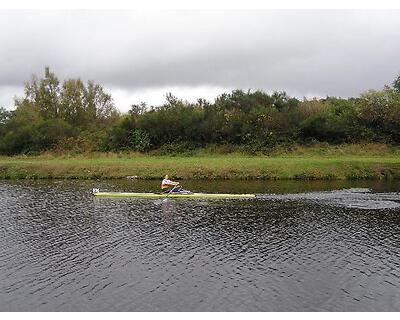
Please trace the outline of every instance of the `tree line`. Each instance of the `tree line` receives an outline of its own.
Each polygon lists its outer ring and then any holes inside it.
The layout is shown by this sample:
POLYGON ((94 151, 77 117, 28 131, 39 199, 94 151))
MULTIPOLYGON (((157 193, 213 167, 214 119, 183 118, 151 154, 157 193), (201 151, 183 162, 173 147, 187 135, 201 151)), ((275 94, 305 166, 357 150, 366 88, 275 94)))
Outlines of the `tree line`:
POLYGON ((289 96, 284 92, 275 92, 271 94, 258 90, 252 91, 235 90, 218 96, 213 103, 201 98, 194 103, 179 99, 171 94, 167 94, 165 103, 159 106, 150 106, 145 103, 132 105, 128 113, 122 114, 116 108, 111 95, 105 91, 102 86, 91 81, 85 83, 79 79, 67 79, 62 82, 46 67, 42 79, 34 76, 25 84, 24 95, 15 99, 15 108, 11 111, 0 107, 0 154, 6 155, 25 154, 34 154, 50 150, 61 152, 120 151, 132 151, 147 152, 153 150, 163 150, 167 152, 184 152, 188 150, 212 145, 238 147, 251 153, 258 152, 267 152, 278 145, 306 144, 318 141, 332 143, 382 142, 392 144, 400 144, 400 76, 381 90, 369 90, 354 98, 331 97, 300 100, 289 96))

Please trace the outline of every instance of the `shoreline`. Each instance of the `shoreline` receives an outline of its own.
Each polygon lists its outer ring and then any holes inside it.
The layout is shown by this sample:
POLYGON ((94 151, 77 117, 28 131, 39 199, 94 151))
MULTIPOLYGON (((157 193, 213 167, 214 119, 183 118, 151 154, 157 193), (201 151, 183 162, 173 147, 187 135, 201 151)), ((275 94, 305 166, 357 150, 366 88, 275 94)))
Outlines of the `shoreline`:
POLYGON ((127 177, 146 180, 159 179, 167 173, 171 178, 181 180, 342 180, 381 179, 400 179, 400 158, 395 155, 365 156, 353 155, 321 156, 252 156, 230 155, 190 156, 157 156, 137 154, 124 154, 122 155, 84 155, 70 157, 46 155, 34 156, 0 157, 0 179, 80 179, 84 180, 103 179, 127 179, 127 177))

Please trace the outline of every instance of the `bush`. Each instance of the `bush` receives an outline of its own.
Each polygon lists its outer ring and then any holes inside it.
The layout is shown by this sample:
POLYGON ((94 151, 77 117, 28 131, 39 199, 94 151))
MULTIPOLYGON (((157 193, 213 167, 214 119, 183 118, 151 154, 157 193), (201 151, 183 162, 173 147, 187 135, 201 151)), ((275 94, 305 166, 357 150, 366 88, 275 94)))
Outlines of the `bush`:
POLYGON ((315 139, 319 141, 324 141, 332 143, 338 143, 360 141, 360 139, 364 139, 368 130, 362 125, 358 117, 357 111, 353 102, 348 100, 333 98, 328 98, 323 101, 313 101, 313 104, 308 104, 306 108, 302 108, 301 112, 305 112, 307 110, 308 115, 302 122, 300 128, 300 134, 303 139, 315 139))
POLYGON ((12 155, 26 153, 31 153, 36 151, 35 141, 37 138, 37 132, 33 126, 25 126, 17 129, 19 130, 11 131, 7 132, 3 137, 0 142, 0 154, 12 155))
POLYGON ((39 151, 48 150, 52 148, 63 138, 76 136, 78 132, 70 125, 64 121, 60 119, 56 119, 52 120, 46 120, 40 123, 34 128, 37 132, 36 138, 34 142, 35 146, 35 151, 39 151))
POLYGON ((43 121, 37 124, 21 126, 7 132, 5 136, 0 141, 0 153, 10 155, 25 153, 36 153, 53 148, 62 138, 74 136, 77 134, 76 130, 62 120, 58 119, 50 120, 43 121))
POLYGON ((93 152, 98 150, 98 145, 92 140, 86 137, 66 137, 59 140, 55 145, 52 150, 56 153, 61 155, 68 153, 77 154, 93 152))
POLYGON ((130 150, 144 152, 149 150, 151 146, 149 134, 143 131, 144 130, 136 129, 138 130, 133 130, 130 135, 129 144, 130 150))
POLYGON ((262 91, 250 91, 236 90, 221 95, 212 103, 200 98, 196 103, 181 100, 168 93, 166 103, 158 107, 149 107, 145 104, 132 105, 128 114, 120 116, 114 108, 111 96, 103 91, 102 87, 91 82, 86 85, 79 80, 66 80, 61 87, 56 76, 46 69, 44 79, 33 78, 26 86, 25 96, 15 101, 16 111, 10 112, 0 107, 0 153, 11 154, 39 152, 52 149, 57 152, 126 151, 146 152, 158 149, 157 154, 194 154, 194 149, 215 145, 217 150, 231 149, 239 152, 254 153, 269 153, 278 147, 317 141, 336 144, 340 143, 369 142, 400 143, 400 76, 393 83, 393 87, 386 87, 380 91, 373 90, 365 92, 358 98, 343 99, 332 97, 301 101, 290 97, 284 92, 276 92, 269 94, 262 91), (45 83, 52 86, 45 87, 46 102, 37 97, 38 88, 45 83))

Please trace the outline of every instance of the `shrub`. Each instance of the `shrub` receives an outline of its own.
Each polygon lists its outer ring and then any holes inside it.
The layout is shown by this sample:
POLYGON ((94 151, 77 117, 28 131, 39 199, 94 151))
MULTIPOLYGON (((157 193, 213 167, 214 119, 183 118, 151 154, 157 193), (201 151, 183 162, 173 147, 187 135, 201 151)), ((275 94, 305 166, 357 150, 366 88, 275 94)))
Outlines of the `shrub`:
POLYGON ((129 142, 129 146, 131 150, 136 151, 144 152, 149 150, 151 146, 150 139, 150 137, 148 133, 142 130, 138 129, 131 131, 129 142))

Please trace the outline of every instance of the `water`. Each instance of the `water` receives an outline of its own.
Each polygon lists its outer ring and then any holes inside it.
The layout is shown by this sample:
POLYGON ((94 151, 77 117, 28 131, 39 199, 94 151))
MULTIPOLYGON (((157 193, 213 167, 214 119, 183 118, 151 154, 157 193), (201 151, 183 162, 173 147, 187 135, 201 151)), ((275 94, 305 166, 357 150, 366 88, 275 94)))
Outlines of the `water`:
POLYGON ((94 187, 111 191, 156 191, 158 182, 134 181, 0 181, 0 311, 321 311, 400 311, 400 203, 400 182, 210 182, 206 184, 193 181, 186 182, 184 186, 195 191, 254 192, 260 194, 256 200, 166 200, 93 198, 89 191, 94 187))

